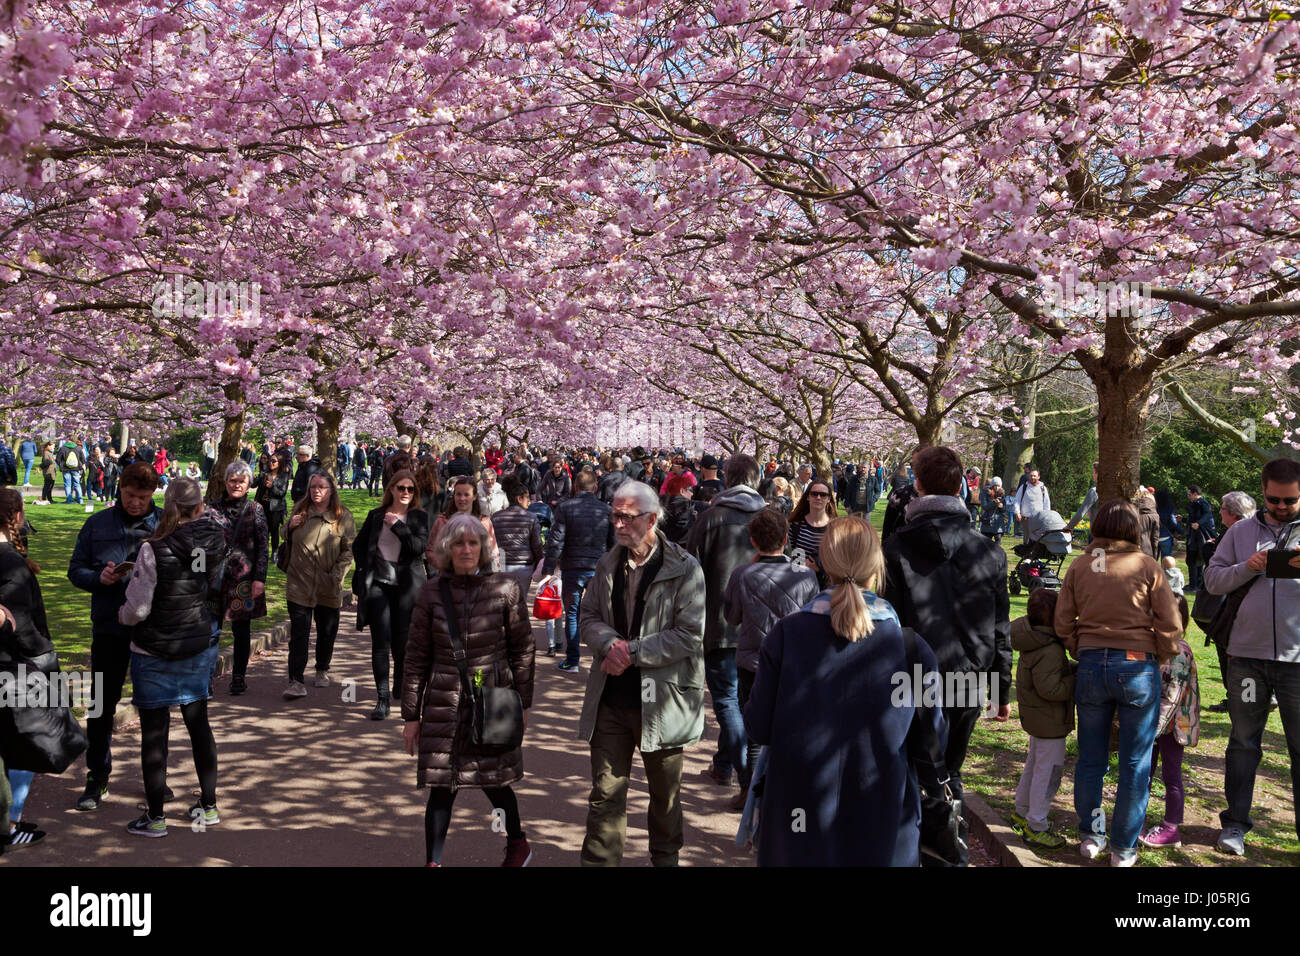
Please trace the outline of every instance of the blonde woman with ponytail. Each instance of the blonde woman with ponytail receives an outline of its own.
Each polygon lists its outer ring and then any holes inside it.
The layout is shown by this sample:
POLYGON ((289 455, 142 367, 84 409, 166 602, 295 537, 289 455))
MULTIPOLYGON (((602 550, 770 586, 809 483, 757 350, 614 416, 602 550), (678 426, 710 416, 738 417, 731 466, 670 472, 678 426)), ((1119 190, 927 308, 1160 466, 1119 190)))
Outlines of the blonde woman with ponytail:
MULTIPOLYGON (((878 536, 867 520, 846 516, 829 522, 820 544, 820 560, 831 585, 798 611, 780 620, 762 642, 754 685, 744 712, 746 729, 753 741, 766 747, 766 770, 755 777, 763 780, 761 818, 757 841, 759 866, 919 866, 920 857, 920 789, 908 755, 908 739, 916 710, 912 704, 912 679, 897 613, 877 592, 885 567, 878 536)), ((916 640, 923 673, 933 672, 938 665, 925 640, 916 640)), ((919 713, 942 738, 946 729, 939 708, 928 708, 919 713)))

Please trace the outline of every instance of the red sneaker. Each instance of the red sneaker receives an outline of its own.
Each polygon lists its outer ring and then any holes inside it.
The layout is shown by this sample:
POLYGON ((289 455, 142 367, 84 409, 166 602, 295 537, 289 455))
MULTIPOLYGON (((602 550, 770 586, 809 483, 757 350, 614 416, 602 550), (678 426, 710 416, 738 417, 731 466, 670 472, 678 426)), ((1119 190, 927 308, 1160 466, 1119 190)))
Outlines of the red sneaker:
POLYGON ((507 845, 502 867, 526 867, 531 859, 531 851, 525 834, 518 839, 508 838, 507 845))

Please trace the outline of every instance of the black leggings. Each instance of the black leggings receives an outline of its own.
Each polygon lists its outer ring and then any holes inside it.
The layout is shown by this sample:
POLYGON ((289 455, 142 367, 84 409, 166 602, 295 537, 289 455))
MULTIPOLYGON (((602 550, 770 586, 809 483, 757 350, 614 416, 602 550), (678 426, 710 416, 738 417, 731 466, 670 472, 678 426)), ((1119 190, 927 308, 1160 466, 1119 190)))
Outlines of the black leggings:
POLYGON ((374 584, 365 597, 366 621, 371 633, 372 669, 377 691, 381 696, 390 694, 389 677, 389 662, 390 648, 393 662, 393 686, 400 697, 403 675, 404 660, 413 605, 397 585, 382 585, 374 584))
MULTIPOLYGON (((162 816, 163 810, 170 717, 170 707, 140 709, 142 741, 142 768, 149 811, 152 817, 162 816)), ((193 756, 200 783, 201 802, 208 807, 216 803, 217 757, 215 741, 208 719, 206 699, 181 705, 182 714, 191 740, 193 756)))
MULTIPOLYGON (((456 792, 448 788, 435 788, 430 788, 425 818, 425 827, 427 862, 440 863, 451 818, 451 814, 456 792)), ((516 796, 509 785, 497 788, 483 788, 483 792, 495 810, 504 811, 507 836, 512 839, 519 839, 523 834, 516 796)))
POLYGON ((270 549, 270 553, 273 557, 279 547, 280 541, 280 531, 283 521, 283 515, 279 512, 273 517, 268 517, 268 525, 270 549))
POLYGON ((245 677, 251 654, 251 620, 237 620, 231 622, 231 629, 233 640, 233 675, 240 677, 245 677))
POLYGON ((46 477, 44 481, 41 499, 48 502, 52 500, 52 495, 55 483, 53 479, 46 477))

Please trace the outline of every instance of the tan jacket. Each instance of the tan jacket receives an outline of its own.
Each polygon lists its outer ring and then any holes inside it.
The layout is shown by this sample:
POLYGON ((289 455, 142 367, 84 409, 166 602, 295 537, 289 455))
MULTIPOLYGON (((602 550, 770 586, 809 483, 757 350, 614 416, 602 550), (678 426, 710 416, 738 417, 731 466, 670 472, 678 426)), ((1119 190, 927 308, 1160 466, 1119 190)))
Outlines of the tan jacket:
POLYGON ((1063 582, 1055 613, 1055 631, 1071 654, 1076 657, 1087 648, 1109 648, 1154 654, 1160 662, 1172 659, 1177 652, 1182 627, 1176 599, 1158 563, 1129 542, 1098 538, 1090 542, 1085 552, 1072 563, 1063 582))
POLYGON ((344 507, 336 532, 328 515, 306 512, 302 526, 286 533, 286 546, 289 550, 289 561, 286 573, 286 600, 295 604, 336 608, 341 607, 343 581, 353 561, 351 545, 356 536, 355 521, 349 510, 344 507))

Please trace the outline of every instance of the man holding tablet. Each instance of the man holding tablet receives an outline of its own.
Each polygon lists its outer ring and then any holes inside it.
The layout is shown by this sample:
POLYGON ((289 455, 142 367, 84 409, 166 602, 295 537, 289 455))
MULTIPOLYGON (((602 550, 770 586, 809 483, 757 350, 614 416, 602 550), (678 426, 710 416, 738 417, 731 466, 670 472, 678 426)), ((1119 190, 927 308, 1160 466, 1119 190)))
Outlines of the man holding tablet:
MULTIPOLYGON (((1239 600, 1228 643, 1225 682, 1232 728, 1225 758, 1225 790, 1228 807, 1220 815, 1222 828, 1217 847, 1222 851, 1243 856, 1245 835, 1252 826, 1250 814, 1256 772, 1262 755, 1262 741, 1272 699, 1276 696, 1289 753, 1294 798, 1300 766, 1300 462, 1277 458, 1263 466, 1262 482, 1266 508, 1248 519, 1237 521, 1224 535, 1204 575, 1207 591, 1227 595, 1228 609, 1239 600)), ((1296 832, 1300 836, 1300 813, 1296 832)))

